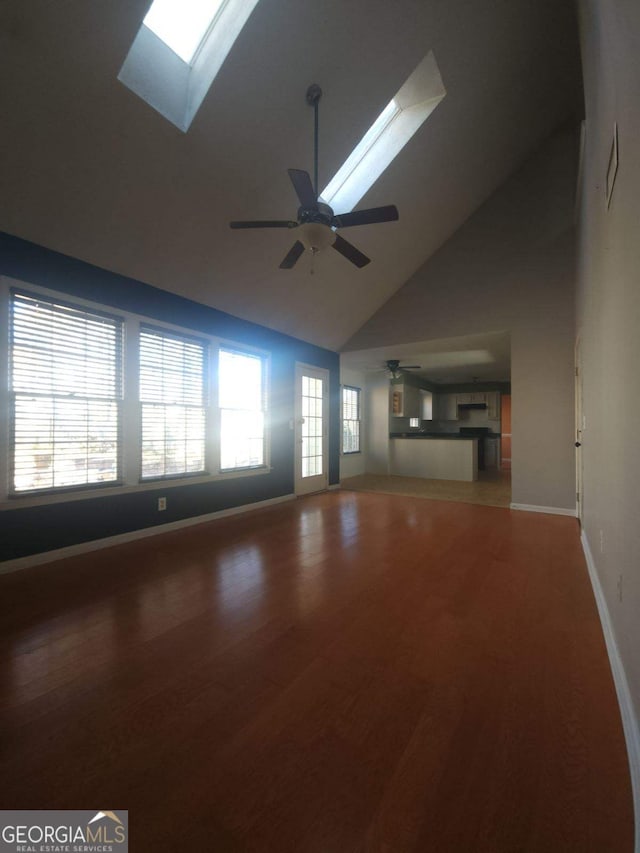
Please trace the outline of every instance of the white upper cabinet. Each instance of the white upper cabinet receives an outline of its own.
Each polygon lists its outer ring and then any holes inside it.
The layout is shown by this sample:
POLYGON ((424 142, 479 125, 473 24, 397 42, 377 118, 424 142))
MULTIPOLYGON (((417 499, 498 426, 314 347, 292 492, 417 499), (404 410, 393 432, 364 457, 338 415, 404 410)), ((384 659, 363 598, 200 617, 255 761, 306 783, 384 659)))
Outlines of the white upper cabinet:
POLYGON ((467 404, 478 403, 482 404, 487 402, 486 398, 487 396, 486 392, 472 392, 467 393, 463 393, 457 394, 457 404, 467 404))
POLYGON ((397 384, 390 387, 390 411, 393 417, 417 418, 421 420, 430 420, 434 419, 433 395, 431 391, 406 384, 397 384))
MULTIPOLYGON (((476 404, 487 405, 486 416, 489 421, 500 421, 500 391, 483 391, 479 392, 445 393, 437 395, 437 415, 433 415, 439 420, 448 421, 459 420, 458 405, 476 404)), ((475 424, 479 424, 477 416, 475 424)))
POLYGON ((420 389, 420 416, 422 420, 432 421, 435 417, 434 406, 434 396, 431 391, 420 389))
POLYGON ((438 397, 438 419, 440 420, 451 421, 458 420, 458 412, 457 408, 458 400, 458 395, 454 394, 440 394, 438 397))
POLYGON ((413 386, 402 384, 391 385, 390 392, 390 410, 393 417, 402 417, 421 418, 421 410, 420 389, 413 386))

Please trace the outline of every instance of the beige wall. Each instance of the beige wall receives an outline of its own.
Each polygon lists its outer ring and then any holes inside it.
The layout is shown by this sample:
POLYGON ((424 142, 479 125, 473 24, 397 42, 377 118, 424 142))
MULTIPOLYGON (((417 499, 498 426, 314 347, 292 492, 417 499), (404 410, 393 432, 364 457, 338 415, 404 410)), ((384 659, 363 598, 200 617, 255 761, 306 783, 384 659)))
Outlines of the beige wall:
POLYGON ((636 727, 640 709, 640 443, 637 436, 640 423, 640 3, 636 0, 580 0, 586 110, 585 145, 580 226, 577 320, 583 356, 583 403, 586 425, 583 437, 584 528, 601 585, 635 709, 636 727), (619 126, 619 167, 610 206, 605 201, 605 182, 614 122, 619 126))
POLYGON ((487 332, 510 331, 512 351, 513 461, 513 502, 575 511, 574 388, 574 330, 575 234, 573 226, 578 146, 578 135, 573 129, 556 135, 446 243, 350 341, 345 349, 350 350, 487 332))

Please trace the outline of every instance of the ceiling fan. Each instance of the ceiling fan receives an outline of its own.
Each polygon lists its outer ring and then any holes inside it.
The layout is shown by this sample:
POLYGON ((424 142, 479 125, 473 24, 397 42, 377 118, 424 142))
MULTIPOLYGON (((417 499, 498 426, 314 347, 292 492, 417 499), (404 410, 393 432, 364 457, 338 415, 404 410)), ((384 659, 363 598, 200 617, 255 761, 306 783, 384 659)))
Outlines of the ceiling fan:
POLYGON ((288 173, 300 203, 296 220, 233 221, 229 223, 232 229, 275 228, 299 229, 299 237, 280 264, 280 269, 292 269, 305 249, 309 249, 314 254, 323 249, 331 246, 357 267, 362 268, 371 260, 338 233, 337 229, 360 225, 371 224, 399 220, 398 210, 394 204, 336 215, 329 205, 319 200, 318 193, 318 105, 323 92, 316 83, 308 88, 306 95, 307 103, 314 107, 315 120, 314 135, 314 184, 306 170, 288 169, 288 173))
POLYGON ((390 374, 393 379, 398 379, 402 370, 422 369, 420 365, 401 365, 400 360, 390 359, 385 362, 387 368, 390 374))

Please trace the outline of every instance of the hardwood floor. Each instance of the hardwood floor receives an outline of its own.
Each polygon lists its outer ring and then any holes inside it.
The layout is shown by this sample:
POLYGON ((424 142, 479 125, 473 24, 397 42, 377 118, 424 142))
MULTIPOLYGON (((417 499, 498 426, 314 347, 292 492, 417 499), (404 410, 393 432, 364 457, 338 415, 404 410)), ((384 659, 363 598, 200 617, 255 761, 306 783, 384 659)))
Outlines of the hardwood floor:
POLYGON ((424 852, 507 853, 630 853, 634 844, 630 784, 621 723, 604 643, 574 520, 471 505, 369 493, 332 492, 0 577, 3 634, 0 655, 2 746, 0 774, 2 808, 128 808, 132 851, 272 851, 276 853, 424 852))

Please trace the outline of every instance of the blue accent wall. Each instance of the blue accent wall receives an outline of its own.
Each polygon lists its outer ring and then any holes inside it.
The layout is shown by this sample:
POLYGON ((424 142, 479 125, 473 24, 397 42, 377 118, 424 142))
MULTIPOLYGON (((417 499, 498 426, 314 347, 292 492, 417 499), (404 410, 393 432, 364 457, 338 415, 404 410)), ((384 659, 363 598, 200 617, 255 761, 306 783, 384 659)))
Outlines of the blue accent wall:
POLYGON ((265 349, 271 353, 270 400, 271 472, 261 475, 191 484, 187 481, 170 489, 159 482, 158 489, 117 495, 106 493, 98 497, 33 507, 12 508, 0 513, 0 560, 16 558, 197 516, 290 494, 294 491, 294 434, 289 424, 294 417, 295 362, 303 362, 327 369, 330 374, 330 393, 329 484, 339 483, 340 412, 339 363, 338 354, 134 280, 0 232, 0 274, 92 301, 102 305, 177 325, 193 331, 226 338, 231 341, 265 349), (167 510, 158 515, 157 496, 168 495, 167 510))

